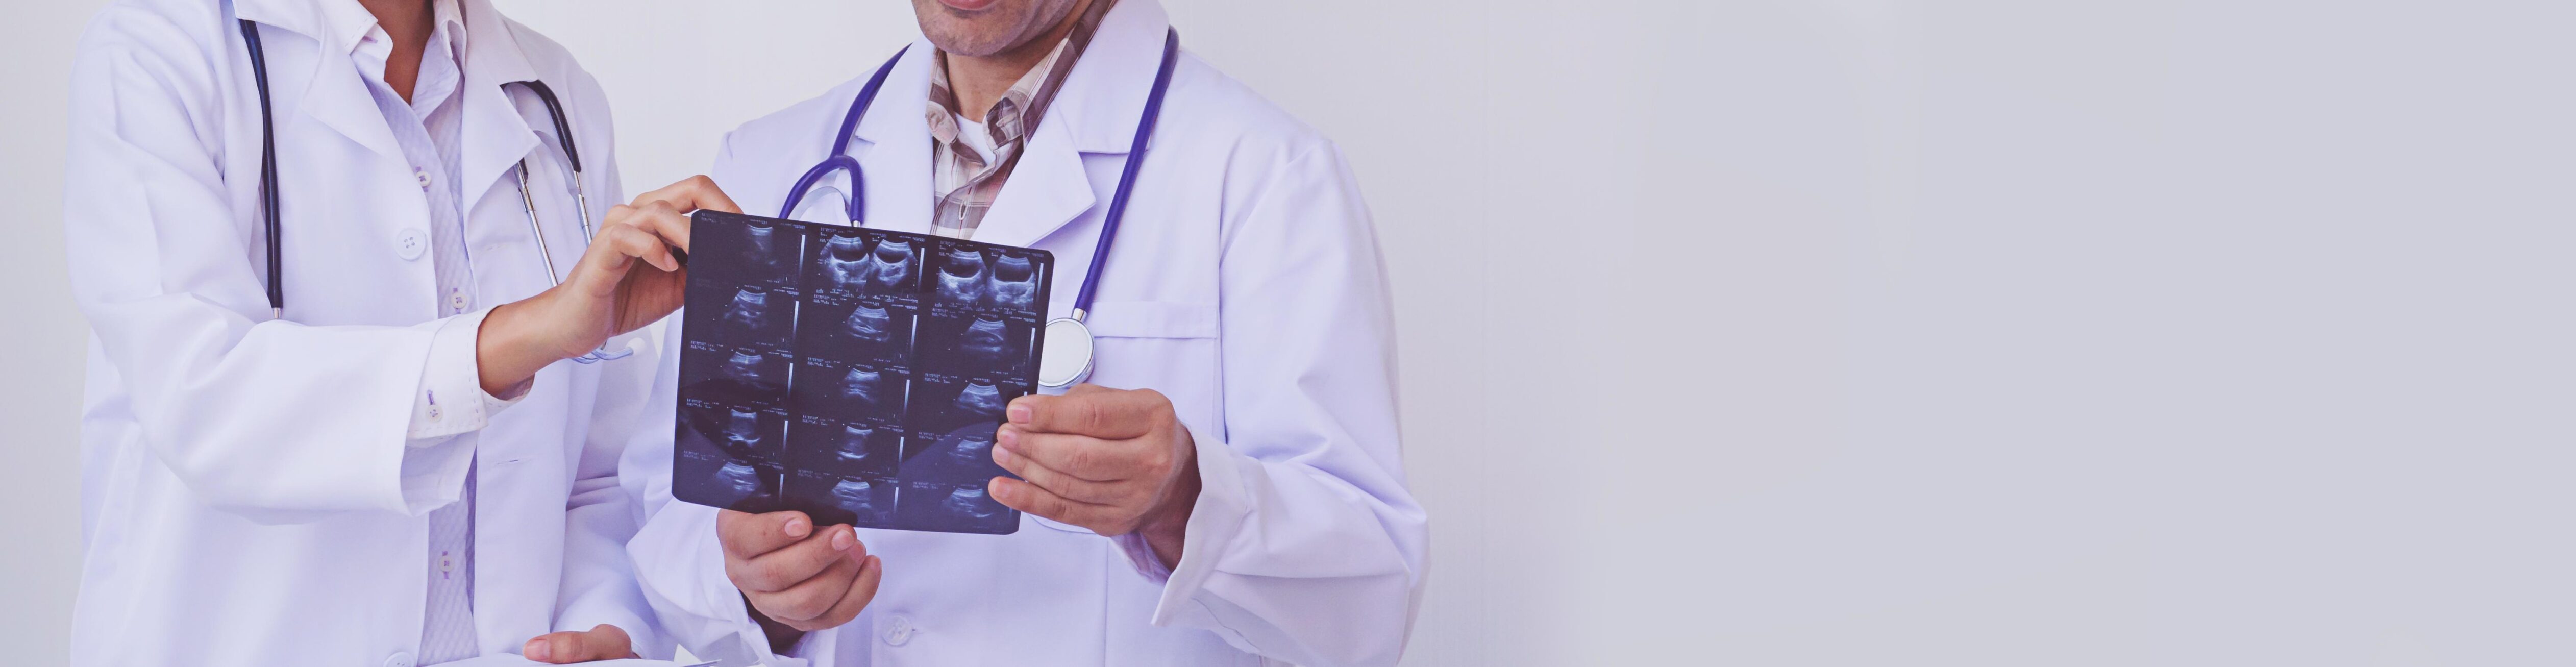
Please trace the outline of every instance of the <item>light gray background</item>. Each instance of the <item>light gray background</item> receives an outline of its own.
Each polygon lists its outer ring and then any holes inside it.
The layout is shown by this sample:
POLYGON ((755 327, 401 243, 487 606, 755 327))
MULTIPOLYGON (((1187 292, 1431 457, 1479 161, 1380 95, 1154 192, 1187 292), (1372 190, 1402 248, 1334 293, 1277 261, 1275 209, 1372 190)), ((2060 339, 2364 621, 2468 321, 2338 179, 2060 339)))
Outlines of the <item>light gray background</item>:
MULTIPOLYGON (((1362 178, 1397 282, 1409 474, 1434 519, 1433 570, 1408 664, 2063 665, 2532 664, 2576 661, 2576 540, 2569 534, 2576 361, 2568 256, 2576 247, 2576 91, 2569 2, 1679 0, 1638 2, 1169 0, 1186 45, 1341 141, 1362 178)), ((0 266, 7 464, 0 467, 0 650, 29 665, 61 662, 76 579, 75 449, 82 326, 67 297, 59 215, 65 73, 74 34, 98 1, 13 2, 0 152, 14 250, 0 266)), ((504 8, 571 46, 611 90, 630 191, 703 171, 723 130, 866 71, 913 31, 897 0, 504 0, 504 8)))

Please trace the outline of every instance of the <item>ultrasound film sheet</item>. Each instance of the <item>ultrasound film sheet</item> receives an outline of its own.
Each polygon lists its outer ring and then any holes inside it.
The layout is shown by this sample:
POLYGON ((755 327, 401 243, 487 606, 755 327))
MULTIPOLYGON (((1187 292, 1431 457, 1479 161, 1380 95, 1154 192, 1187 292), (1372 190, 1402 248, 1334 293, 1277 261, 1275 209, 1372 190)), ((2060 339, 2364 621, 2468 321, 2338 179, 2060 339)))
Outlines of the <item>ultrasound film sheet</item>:
POLYGON ((1003 535, 1017 530, 1020 515, 987 495, 990 478, 1011 475, 990 460, 993 436, 1009 400, 1033 392, 1054 259, 1045 251, 921 235, 701 211, 693 218, 672 487, 680 500, 749 512, 803 510, 823 525, 1003 535))

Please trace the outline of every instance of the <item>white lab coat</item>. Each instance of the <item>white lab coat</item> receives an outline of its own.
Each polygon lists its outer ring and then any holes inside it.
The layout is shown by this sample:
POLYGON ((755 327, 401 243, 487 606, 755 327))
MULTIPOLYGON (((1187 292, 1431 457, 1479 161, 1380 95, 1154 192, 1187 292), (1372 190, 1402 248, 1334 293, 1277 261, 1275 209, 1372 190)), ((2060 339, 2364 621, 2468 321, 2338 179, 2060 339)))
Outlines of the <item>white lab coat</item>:
MULTIPOLYGON (((1185 52, 1180 61, 1088 324, 1099 337, 1096 385, 1161 390, 1196 437, 1204 489, 1189 523, 1185 556, 1167 577, 1112 539, 1030 517, 1008 537, 866 530, 859 536, 886 566, 881 590, 868 610, 847 626, 809 635, 795 653, 820 665, 1254 665, 1268 659, 1314 666, 1394 664, 1406 640, 1425 572, 1426 523, 1401 474, 1389 292, 1369 216, 1338 148, 1250 90, 1185 52)), ((1049 249, 1058 267, 1049 304, 1058 317, 1071 309, 1158 64, 1168 19, 1152 0, 1123 0, 1111 11, 1050 108, 975 240, 1049 249)), ((651 438, 629 448, 622 475, 651 517, 628 549, 668 631, 701 656, 773 660, 724 573, 711 508, 671 500, 669 493, 675 353, 658 372, 651 438)), ((917 41, 889 77, 851 146, 868 175, 866 220, 880 228, 926 233, 932 212, 929 140, 924 110, 931 44, 917 41)), ((752 213, 774 215, 800 173, 823 158, 864 77, 729 134, 712 177, 752 213)))
MULTIPOLYGON (((431 221, 419 184, 348 54, 354 43, 322 43, 365 12, 347 0, 238 0, 238 15, 261 22, 274 103, 283 223, 284 319, 270 319, 259 195, 261 113, 233 4, 214 0, 119 0, 99 14, 80 41, 74 69, 65 222, 76 301, 92 327, 82 438, 85 552, 71 648, 74 665, 355 665, 409 667, 422 635, 428 512, 459 497, 466 456, 426 457, 406 439, 439 311, 430 253, 420 251, 431 221)), ((648 349, 631 359, 588 366, 563 361, 540 372, 531 392, 477 433, 475 635, 483 652, 516 651, 531 636, 616 623, 652 653, 656 636, 622 554, 635 518, 612 474, 658 352, 648 349)), ((500 83, 541 78, 565 98, 596 212, 620 200, 606 98, 560 46, 500 17, 487 0, 464 0, 470 46, 463 57, 461 170, 476 309, 522 299, 548 287, 511 169, 533 152, 532 189, 558 266, 568 270, 584 247, 553 127, 535 96, 500 83)))

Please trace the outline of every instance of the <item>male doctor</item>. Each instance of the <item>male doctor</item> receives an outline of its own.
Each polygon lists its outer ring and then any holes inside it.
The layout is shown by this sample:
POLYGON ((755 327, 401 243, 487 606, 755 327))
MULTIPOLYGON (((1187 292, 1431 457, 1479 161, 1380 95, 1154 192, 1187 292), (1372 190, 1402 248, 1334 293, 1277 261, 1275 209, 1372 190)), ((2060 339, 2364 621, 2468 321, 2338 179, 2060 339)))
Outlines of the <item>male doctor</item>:
POLYGON ((589 365, 563 362, 676 309, 683 277, 662 239, 687 239, 672 201, 698 205, 687 184, 585 222, 568 178, 609 204, 619 193, 608 110, 599 86, 558 45, 499 15, 487 0, 118 0, 99 13, 79 43, 74 75, 65 220, 76 301, 92 327, 83 429, 84 577, 74 613, 74 666, 425 665, 508 651, 559 663, 662 651, 622 552, 635 516, 613 479, 618 454, 653 371, 653 352, 589 365), (274 146, 281 253, 268 257, 262 195, 262 153, 274 146), (527 80, 559 90, 574 138, 560 137, 527 80), (589 171, 568 170, 562 139, 576 139, 589 171), (264 58, 252 58, 242 20, 260 37, 264 58), (265 290, 283 289, 282 312, 273 314, 265 290), (584 251, 582 226, 594 221, 599 239, 584 251), (266 110, 256 67, 266 68, 266 110))
MULTIPOLYGON (((1425 571, 1426 523, 1401 474, 1388 288, 1368 214, 1341 154, 1330 141, 1202 61, 1180 58, 1088 321, 1098 338, 1094 384, 1014 401, 996 437, 995 461, 1026 480, 993 479, 991 496, 1028 514, 1018 532, 1004 537, 820 527, 796 511, 754 515, 673 502, 669 487, 677 354, 665 353, 655 387, 653 437, 627 450, 622 478, 650 516, 629 547, 645 590, 670 632, 702 657, 822 665, 1392 665, 1403 650, 1425 571)), ((913 0, 925 39, 900 55, 849 147, 865 171, 866 225, 1042 248, 1055 254, 1054 316, 1070 310, 1163 54, 1168 17, 1155 0, 913 0)), ((774 212, 803 171, 825 158, 864 79, 739 128, 724 141, 714 174, 718 186, 758 213, 774 212)))

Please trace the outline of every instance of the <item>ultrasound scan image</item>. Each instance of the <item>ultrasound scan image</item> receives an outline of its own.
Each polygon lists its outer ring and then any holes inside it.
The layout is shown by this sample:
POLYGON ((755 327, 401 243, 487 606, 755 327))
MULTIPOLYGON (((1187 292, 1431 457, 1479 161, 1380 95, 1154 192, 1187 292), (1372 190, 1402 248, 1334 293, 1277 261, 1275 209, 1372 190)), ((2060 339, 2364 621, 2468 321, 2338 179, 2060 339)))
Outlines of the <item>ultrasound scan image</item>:
POLYGON ((1043 251, 911 234, 701 211, 693 222, 694 249, 681 328, 681 390, 674 458, 673 495, 684 501, 751 512, 790 509, 807 512, 818 521, 874 528, 1005 535, 1019 529, 1019 513, 989 498, 986 488, 992 478, 1011 475, 991 460, 994 434, 1010 399, 1036 392, 1035 375, 1052 275, 1052 255, 1043 251))

